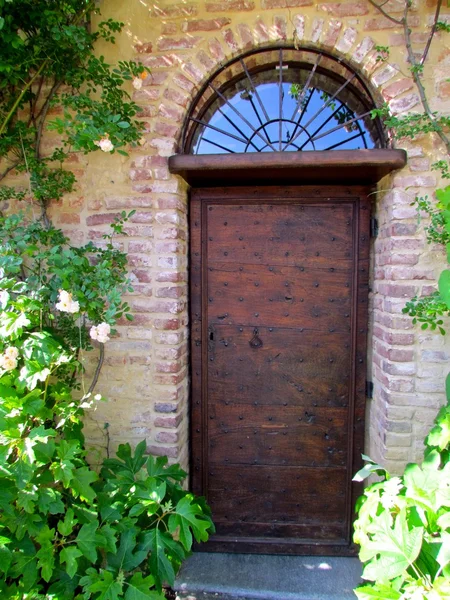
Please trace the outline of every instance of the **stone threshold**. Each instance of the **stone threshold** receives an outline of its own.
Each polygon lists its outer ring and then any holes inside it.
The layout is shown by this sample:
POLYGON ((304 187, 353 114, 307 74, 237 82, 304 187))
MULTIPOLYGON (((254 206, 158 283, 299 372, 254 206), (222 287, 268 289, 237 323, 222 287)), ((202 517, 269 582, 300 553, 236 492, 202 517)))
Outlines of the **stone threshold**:
POLYGON ((357 558, 265 555, 211 553, 195 553, 182 565, 174 586, 178 600, 355 600, 354 587, 361 583, 361 564, 357 558))

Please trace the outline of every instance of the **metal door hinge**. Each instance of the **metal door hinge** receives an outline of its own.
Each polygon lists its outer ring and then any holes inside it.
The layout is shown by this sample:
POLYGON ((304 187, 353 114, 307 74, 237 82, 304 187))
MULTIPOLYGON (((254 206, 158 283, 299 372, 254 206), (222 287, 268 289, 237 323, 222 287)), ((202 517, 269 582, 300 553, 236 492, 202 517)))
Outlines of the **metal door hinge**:
POLYGON ((371 238, 377 238, 379 230, 378 219, 375 217, 371 217, 370 222, 370 234, 371 238))
POLYGON ((373 399, 373 393, 374 385, 372 381, 366 381, 366 397, 369 399, 373 399))

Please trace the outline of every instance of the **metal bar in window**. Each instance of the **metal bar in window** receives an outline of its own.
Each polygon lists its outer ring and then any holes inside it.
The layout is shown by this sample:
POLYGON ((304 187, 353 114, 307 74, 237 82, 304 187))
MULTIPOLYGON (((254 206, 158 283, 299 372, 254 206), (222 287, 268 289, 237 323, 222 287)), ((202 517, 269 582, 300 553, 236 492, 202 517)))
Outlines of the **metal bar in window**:
POLYGON ((222 108, 218 108, 218 110, 222 115, 230 124, 239 133, 247 140, 246 144, 251 144, 255 149, 258 153, 260 150, 248 137, 221 109, 222 108))
POLYGON ((358 132, 358 133, 353 136, 326 148, 324 149, 326 150, 330 150, 334 149, 351 141, 359 137, 364 137, 363 134, 362 134, 358 132))
MULTIPOLYGON (((318 127, 310 136, 311 139, 314 139, 314 136, 322 130, 325 126, 339 111, 343 106, 345 109, 345 105, 341 102, 340 106, 318 127)), ((308 141, 309 140, 307 140, 300 148, 301 151, 308 141)))
POLYGON ((308 97, 303 107, 295 126, 290 139, 287 143, 283 148, 283 152, 292 142, 292 140, 298 138, 295 135, 297 131, 300 126, 301 121, 304 114, 305 113, 313 95, 316 90, 315 88, 312 88, 308 97))
MULTIPOLYGON (((262 139, 265 144, 266 141, 261 133, 255 129, 251 123, 233 106, 223 94, 210 83, 209 82, 209 86, 239 117, 244 123, 252 129, 252 131, 262 139)), ((267 138, 267 142, 273 151, 277 151, 276 150, 267 138)))
MULTIPOLYGON (((321 107, 309 120, 304 126, 304 129, 307 129, 310 124, 322 113, 324 109, 328 107, 336 97, 356 76, 356 74, 354 74, 343 83, 333 95, 333 96, 326 101, 321 107)), ((294 138, 290 141, 294 141, 296 138, 294 138)), ((296 137, 301 133, 300 131, 296 137)))
POLYGON ((282 125, 283 91, 283 60, 282 47, 279 50, 279 137, 279 151, 282 151, 282 125))
MULTIPOLYGON (((291 120, 294 120, 295 115, 299 110, 309 88, 312 79, 323 55, 319 54, 313 67, 309 74, 308 78, 298 99, 297 104, 291 117, 291 120)), ((303 115, 304 110, 301 114, 303 115)))
POLYGON ((207 137, 203 137, 203 141, 204 141, 217 147, 226 151, 227 152, 231 153, 235 153, 234 151, 215 142, 206 138, 207 137))
POLYGON ((365 117, 370 114, 371 111, 367 111, 367 112, 343 123, 336 127, 327 131, 324 133, 311 139, 313 140, 311 141, 315 141, 332 133, 344 127, 365 117))
POLYGON ((202 125, 232 138, 242 143, 247 144, 247 139, 244 139, 237 136, 231 133, 214 126, 201 120, 199 120, 193 117, 190 117, 191 120, 202 125))

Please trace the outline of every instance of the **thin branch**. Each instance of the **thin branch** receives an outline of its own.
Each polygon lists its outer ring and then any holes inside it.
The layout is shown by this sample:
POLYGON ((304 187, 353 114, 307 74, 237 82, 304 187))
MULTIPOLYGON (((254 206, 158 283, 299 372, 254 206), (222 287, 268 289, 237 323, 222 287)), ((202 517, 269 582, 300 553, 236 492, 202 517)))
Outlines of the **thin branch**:
POLYGON ((11 108, 0 127, 0 135, 3 134, 9 122, 13 116, 25 94, 32 85, 36 78, 40 76, 41 73, 47 65, 50 59, 46 59, 39 68, 33 76, 24 87, 11 108))
POLYGON ((403 19, 397 19, 393 17, 383 9, 383 7, 386 2, 385 1, 382 5, 378 5, 374 0, 369 0, 369 3, 373 6, 384 16, 392 22, 397 23, 395 24, 401 25, 404 23, 403 19))
MULTIPOLYGON (((435 123, 436 120, 427 98, 425 89, 417 69, 419 65, 416 60, 412 47, 411 36, 411 31, 408 24, 408 20, 409 0, 406 0, 403 22, 405 41, 408 56, 408 60, 411 66, 411 70, 412 76, 418 90, 420 99, 424 110, 431 122, 435 123)), ((450 138, 440 128, 435 131, 444 143, 449 154, 450 154, 450 138)))
POLYGON ((438 0, 436 8, 435 16, 431 31, 427 41, 427 43, 422 56, 420 60, 420 65, 423 65, 427 57, 432 40, 435 34, 442 4, 442 0, 438 0))
POLYGON ((6 177, 8 173, 16 168, 21 162, 21 160, 19 159, 11 164, 10 166, 6 167, 4 171, 1 173, 0 174, 0 181, 6 177))
POLYGON ((96 387, 104 360, 104 344, 100 342, 100 354, 99 359, 96 370, 94 374, 94 377, 91 383, 87 392, 88 397, 92 393, 95 388, 96 387))
POLYGON ((55 82, 50 91, 43 106, 39 112, 36 118, 39 119, 39 123, 36 136, 35 147, 35 157, 40 160, 40 143, 42 137, 43 129, 52 98, 53 98, 62 84, 62 80, 58 82, 55 82))

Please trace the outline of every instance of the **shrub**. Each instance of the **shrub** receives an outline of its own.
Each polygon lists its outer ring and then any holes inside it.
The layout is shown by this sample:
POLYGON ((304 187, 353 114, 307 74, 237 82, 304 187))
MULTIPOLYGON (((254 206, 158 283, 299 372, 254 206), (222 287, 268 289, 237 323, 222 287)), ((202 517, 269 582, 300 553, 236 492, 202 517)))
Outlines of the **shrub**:
POLYGON ((190 551, 194 539, 205 542, 213 528, 208 507, 201 498, 196 498, 181 486, 186 474, 176 465, 168 466, 166 458, 145 456, 146 444, 142 441, 133 452, 128 444, 120 446, 116 458, 105 459, 99 474, 87 464, 82 419, 85 410, 94 403, 93 390, 99 370, 90 386, 84 382, 83 353, 92 348, 93 339, 100 345, 100 368, 106 342, 117 318, 128 315, 128 305, 121 301, 121 292, 131 289, 125 275, 126 256, 114 248, 113 234, 122 231, 125 214, 115 222, 101 249, 89 244, 81 248, 72 248, 59 230, 36 223, 28 224, 16 216, 0 219, 0 593, 1 599, 126 600, 162 599, 162 583, 172 584, 178 567, 190 551))
POLYGON ((359 556, 364 565, 363 578, 371 583, 356 588, 355 593, 360 600, 379 598, 390 600, 438 600, 450 597, 450 402, 438 414, 433 428, 425 440, 425 451, 422 466, 414 463, 408 464, 402 477, 391 477, 387 471, 366 456, 367 465, 354 477, 358 482, 373 474, 381 476, 382 480, 367 487, 357 506, 358 518, 355 523, 354 541, 361 546, 359 556))

